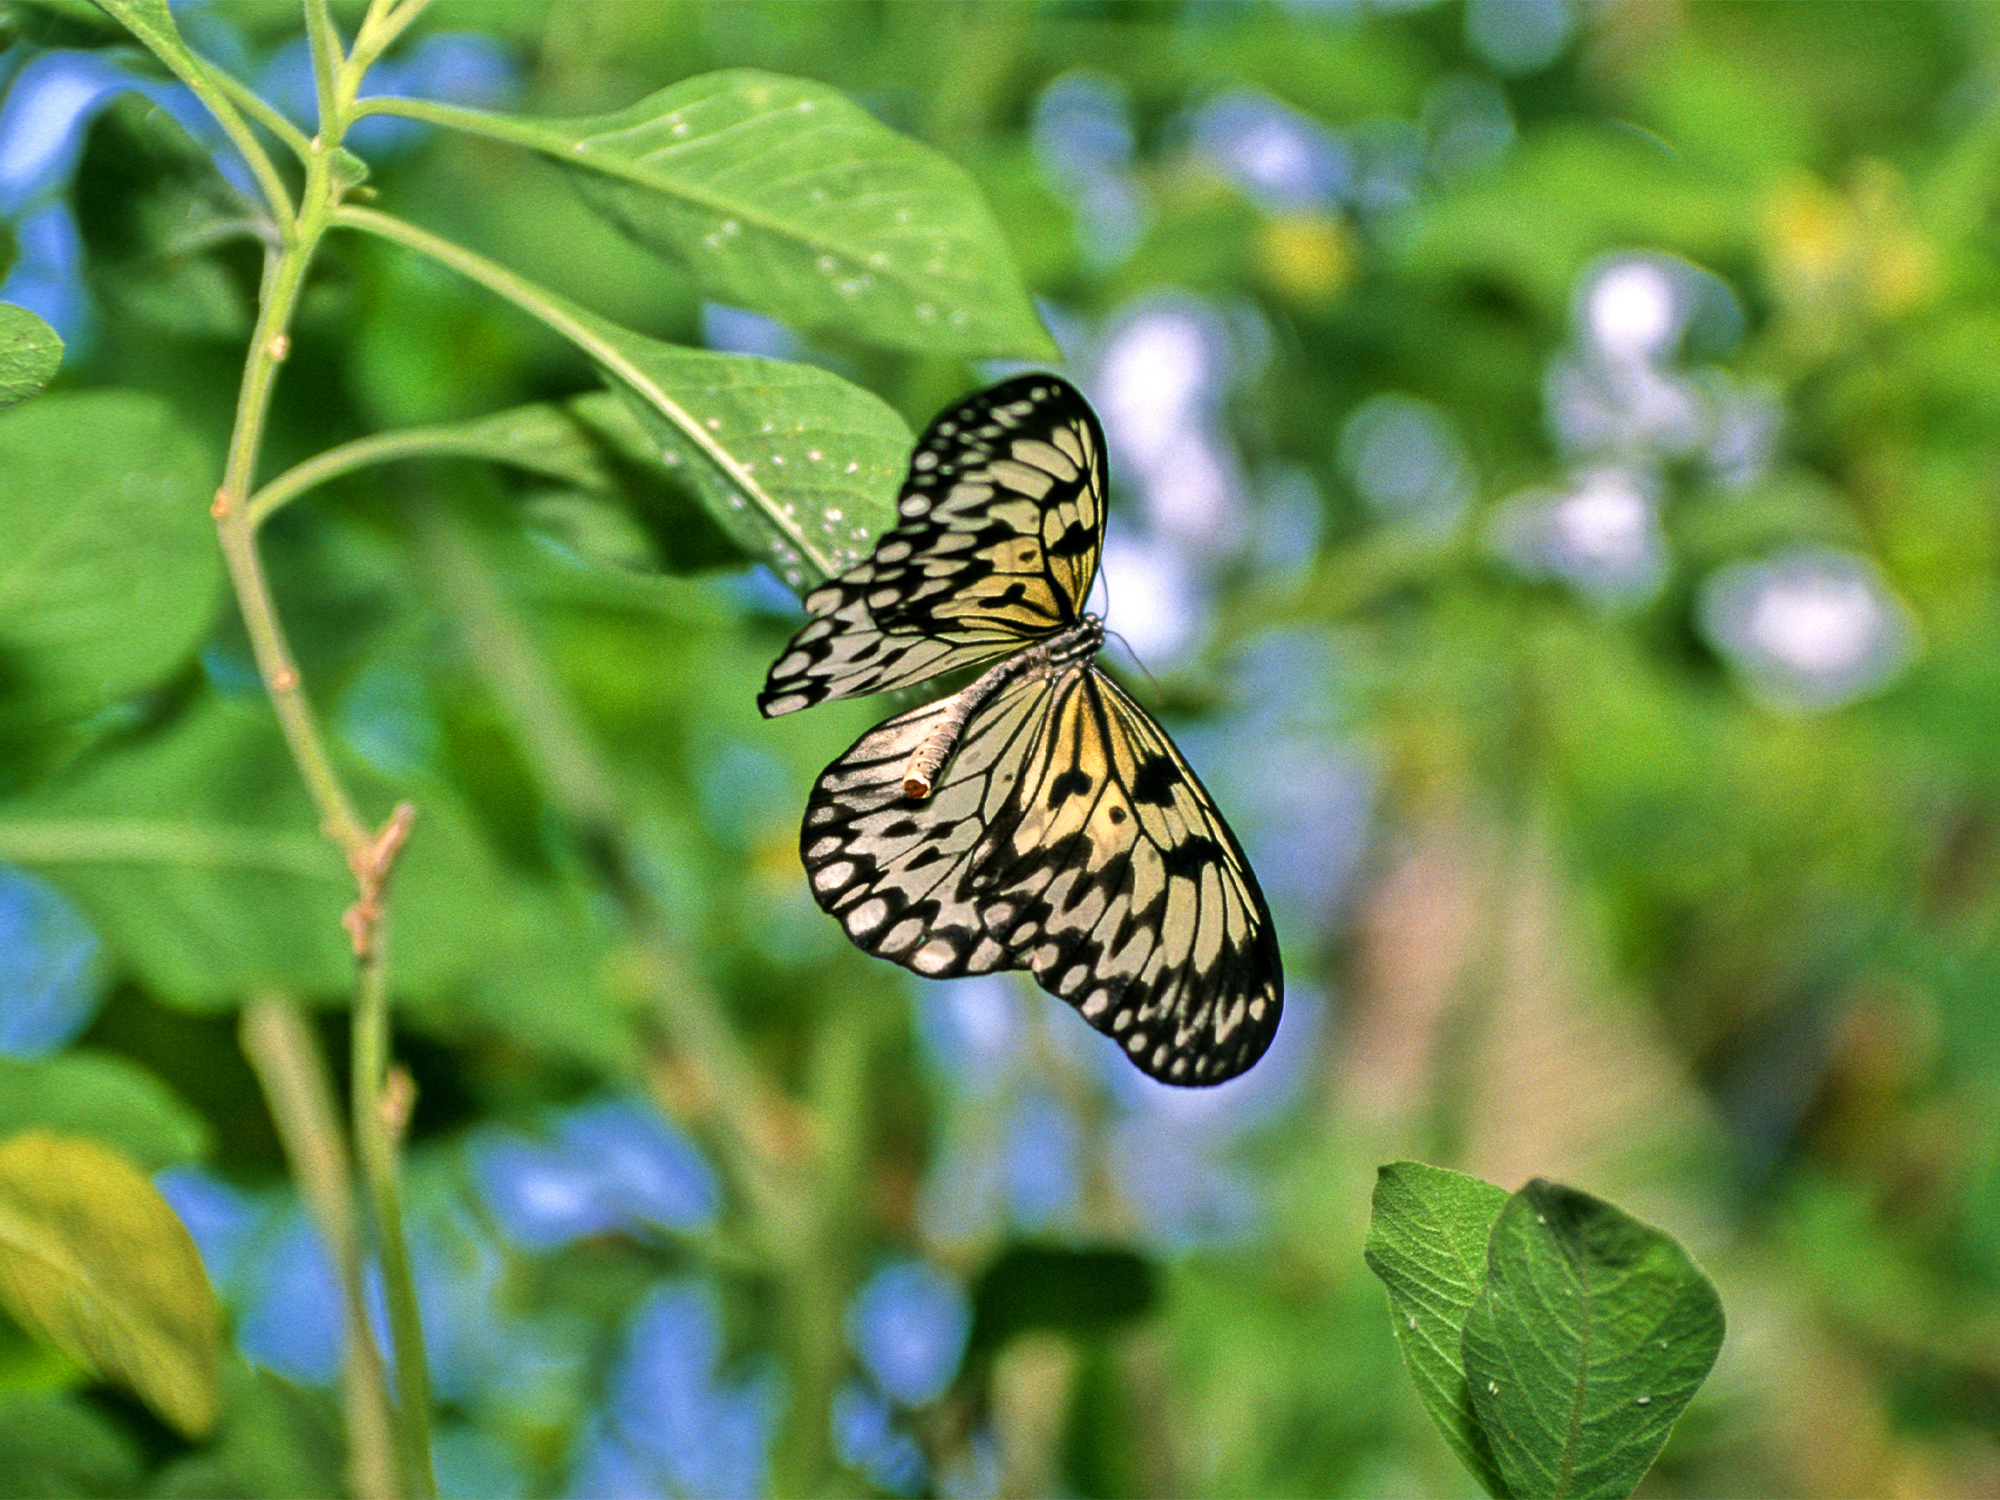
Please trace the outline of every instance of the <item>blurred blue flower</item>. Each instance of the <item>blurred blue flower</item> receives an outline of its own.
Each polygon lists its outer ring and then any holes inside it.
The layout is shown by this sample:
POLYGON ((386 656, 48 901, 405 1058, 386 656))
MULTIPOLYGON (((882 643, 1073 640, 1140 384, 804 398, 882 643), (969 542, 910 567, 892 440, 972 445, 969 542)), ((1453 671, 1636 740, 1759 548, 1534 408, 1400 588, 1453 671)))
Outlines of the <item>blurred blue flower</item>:
POLYGON ((1209 100, 1194 113, 1191 128, 1195 149, 1255 201, 1269 210, 1296 210, 1329 207, 1348 192, 1354 172, 1353 154, 1344 141, 1317 121, 1261 91, 1237 87, 1209 100))
POLYGON ((453 1203, 415 1218, 410 1232, 410 1251, 431 1380, 437 1396, 444 1401, 468 1401, 493 1383, 494 1373, 508 1358, 508 1345, 519 1335, 512 1319, 503 1315, 499 1297, 506 1267, 501 1250, 483 1226, 461 1204, 453 1203))
POLYGON ((343 1340, 343 1317, 337 1276, 329 1253, 297 1202, 287 1202, 258 1236, 252 1253, 243 1257, 236 1282, 237 1344, 247 1358, 293 1380, 309 1384, 328 1384, 338 1372, 343 1340))
POLYGON ((28 309, 48 323, 74 351, 87 327, 88 306, 80 281, 82 250, 76 223, 66 203, 52 201, 28 210, 14 225, 17 261, 0 285, 0 299, 28 309))
POLYGON ((765 314, 725 304, 703 302, 699 313, 704 346, 713 350, 746 354, 773 359, 798 359, 803 341, 789 326, 765 314))
POLYGON ((883 1267, 860 1289, 848 1313, 848 1342, 885 1394, 906 1405, 923 1405, 939 1396, 956 1373, 970 1328, 971 1304, 960 1282, 924 1261, 902 1260, 883 1267))
POLYGON ((502 108, 514 97, 519 79, 519 69, 511 53, 494 39, 477 33, 439 32, 424 37, 406 53, 378 66, 361 90, 364 96, 393 94, 441 101, 471 108, 502 108))
POLYGON ((588 1164, 576 1161, 570 1154, 511 1133, 477 1139, 467 1148, 475 1180, 487 1204, 507 1234, 525 1249, 549 1249, 612 1230, 621 1222, 617 1211, 602 1199, 588 1164))
POLYGON ((511 1238, 528 1249, 550 1248, 614 1230, 638 1232, 650 1227, 690 1230, 710 1226, 718 1208, 719 1190, 710 1165, 684 1134, 648 1106, 613 1099, 577 1110, 558 1126, 555 1141, 547 1145, 515 1132, 496 1132, 474 1141, 469 1148, 474 1176, 489 1207, 511 1238))
POLYGON ((1477 476, 1447 412, 1430 401, 1396 392, 1381 392, 1358 404, 1343 422, 1338 444, 1342 465, 1355 492, 1380 520, 1436 533, 1448 532, 1458 525, 1477 490, 1477 476))
POLYGON ((563 1493, 573 1500, 662 1500, 670 1494, 660 1476, 616 1434, 603 1424, 594 1423, 585 1435, 572 1466, 569 1484, 563 1493))
MULTIPOLYGON (((1021 1097, 1008 1124, 1005 1149, 1009 1205, 1015 1222, 1026 1229, 1041 1229, 1067 1222, 1073 1215, 1080 1199, 1082 1142, 1080 1129, 1072 1112, 1050 1095, 1033 1089, 1021 1097)), ((1137 1074, 1124 1059, 1122 1049, 1107 1042, 1093 1049, 1117 1066, 1137 1074)), ((1078 1025, 1077 1034, 1087 1040, 1101 1040, 1078 1025)))
POLYGON ((1077 214, 1079 243, 1085 254, 1101 265, 1115 264, 1132 252, 1152 220, 1151 208, 1130 169, 1136 139, 1129 100, 1122 82, 1098 73, 1076 70, 1052 80, 1035 103, 1031 132, 1034 151, 1048 180, 1069 201, 1077 214))
POLYGON ((1147 1080, 1121 1058, 1107 1055, 1102 1064, 1107 1087, 1121 1111, 1110 1127, 1105 1150, 1112 1179, 1151 1237, 1175 1249, 1214 1244, 1256 1236, 1265 1204, 1258 1182, 1237 1153, 1244 1136, 1291 1110, 1303 1092, 1318 1058, 1325 1003, 1321 995, 1294 975, 1288 978, 1283 1021, 1267 1052, 1248 1073, 1208 1089, 1168 1089, 1147 1080))
POLYGON ((1576 28, 1569 0, 1467 0, 1464 15, 1465 36, 1469 47, 1500 72, 1511 74, 1532 73, 1551 64, 1566 48, 1576 28))
POLYGON ((684 1133, 653 1108, 626 1100, 610 1100, 575 1111, 558 1129, 558 1141, 576 1157, 595 1164, 608 1199, 632 1222, 680 1229, 697 1229, 712 1225, 719 1206, 719 1189, 710 1165, 684 1133))
MULTIPOLYGON (((13 218, 18 257, 0 286, 0 298, 31 309, 75 347, 86 336, 88 308, 80 282, 81 253, 79 232, 68 204, 59 197, 72 178, 90 124, 121 90, 139 93, 212 149, 224 142, 218 128, 184 85, 128 75, 106 53, 56 50, 34 56, 17 72, 0 103, 0 216, 13 218)), ((239 187, 248 185, 247 169, 232 150, 218 161, 219 170, 239 187)))
POLYGON ((95 1016, 104 994, 100 941, 84 917, 58 889, 18 869, 0 868, 0 1054, 24 1057, 44 1055, 69 1044, 95 1016))
POLYGON ((1871 559, 1845 550, 1823 547, 1792 547, 1761 559, 1737 559, 1715 570, 1702 584, 1698 607, 1699 624, 1713 647, 1740 675, 1751 694, 1770 707, 1793 712, 1828 711, 1888 687, 1919 654, 1920 640, 1913 615, 1871 559))
POLYGON ((187 1228, 196 1245, 211 1283, 219 1289, 233 1285, 244 1268, 245 1257, 254 1247, 264 1209, 246 1195, 198 1166, 182 1165, 164 1169, 154 1176, 154 1185, 187 1228))
POLYGON ((648 1464, 680 1494, 708 1497, 750 1496, 762 1492, 775 1400, 774 1384, 768 1377, 723 1384, 717 1378, 722 1341, 711 1297, 701 1286, 683 1283, 660 1286, 631 1316, 624 1350, 610 1378, 605 1407, 615 1433, 629 1452, 648 1464))
POLYGON ((1005 975, 991 974, 944 982, 921 982, 920 1031, 928 1052, 942 1071, 974 1088, 1003 1084, 1012 1074, 1011 1060, 1019 1056, 1022 1040, 1018 999, 1005 975))
POLYGON ((15 77, 0 107, 0 214, 14 215, 31 201, 60 191, 69 182, 82 149, 86 126, 112 95, 135 82, 102 52, 50 51, 30 59, 15 77))
POLYGON ((914 1495, 927 1489, 928 1467, 914 1439, 897 1425, 895 1414, 880 1395, 858 1382, 849 1382, 837 1390, 831 1412, 836 1450, 842 1462, 865 1475, 873 1484, 892 1493, 914 1495))

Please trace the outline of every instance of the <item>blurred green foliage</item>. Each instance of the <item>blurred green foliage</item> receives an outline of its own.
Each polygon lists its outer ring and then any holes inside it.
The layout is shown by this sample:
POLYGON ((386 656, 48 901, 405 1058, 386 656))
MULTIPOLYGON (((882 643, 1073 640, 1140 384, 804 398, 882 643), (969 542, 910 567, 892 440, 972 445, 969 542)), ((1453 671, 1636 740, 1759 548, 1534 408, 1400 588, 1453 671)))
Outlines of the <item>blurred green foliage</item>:
MULTIPOLYGON (((1011 1329, 916 1426, 939 1473, 966 1472, 975 1433, 1022 1493, 1469 1493, 1404 1380, 1362 1242, 1376 1163, 1412 1155, 1512 1186, 1539 1174, 1590 1188, 1676 1235, 1720 1287, 1732 1337, 1643 1494, 1989 1494, 2000 1488, 2000 508, 2000 10, 1966 2, 1551 5, 1568 30, 1526 61, 1478 40, 1506 4, 454 3, 434 5, 422 28, 496 37, 519 70, 512 110, 542 119, 607 113, 685 77, 744 66, 826 82, 974 178, 1075 368, 1093 374, 1144 311, 1185 307, 1216 336, 1218 450, 1232 455, 1245 535, 1205 576, 1194 646, 1160 664, 1159 695, 1274 887, 1292 990, 1297 1077, 1213 1137, 1235 1213, 1191 1229, 1151 1201, 1127 1159, 1161 1129, 1201 1136, 1206 1102, 1135 1100, 1049 1028, 1028 1065, 972 1077, 924 1026, 941 1001, 854 950, 810 902, 793 852, 805 788, 878 710, 845 703, 765 724, 753 696, 796 619, 713 535, 606 521, 591 475, 443 463, 364 470, 290 505, 264 533, 265 560, 308 687, 378 820, 398 796, 421 808, 392 918, 399 1054, 416 1075, 417 1214, 447 1214, 456 1144, 611 1086, 645 1088, 670 1114, 699 1108, 660 1015, 664 988, 729 1017, 784 1105, 773 1130, 835 1146, 823 1269, 832 1305, 889 1250, 925 1255, 1025 1305, 980 1308, 980 1329, 1011 1329), (1861 598, 1904 635, 1878 675, 1833 698, 1772 674, 1785 620, 1729 613, 1719 579, 1794 555, 1864 560, 1866 583, 1804 598, 1807 611, 1861 598), (561 797, 491 643, 535 660, 620 793, 619 864, 561 797), (1081 1187, 1043 1219, 980 1199, 1023 1097, 1062 1103, 1081 1187), (1533 543, 1603 473, 1628 480, 1653 573, 1619 587, 1533 543), (1617 363, 1590 296, 1610 267, 1653 267, 1683 311, 1646 358, 1617 363), (1335 185, 1294 192, 1212 133, 1234 99, 1344 161, 1335 185), (1129 1306, 1100 1326, 1039 1310, 1074 1290, 1016 1274, 1048 1242, 1113 1258, 1129 1306), (1432 481, 1407 507, 1371 470, 1357 412, 1384 394, 1411 400, 1432 481), (1363 828, 1355 855, 1297 872, 1288 835, 1344 819, 1363 828), (1347 799, 1306 813, 1271 798, 1288 783, 1347 799), (620 882, 659 915, 635 934, 620 882), (1646 427, 1656 397, 1686 421, 1646 427)), ((185 653, 214 583, 173 550, 160 577, 187 596, 135 657, 174 656, 58 726, 8 714, 7 816, 46 824, 87 811, 227 813, 246 845, 146 882, 111 862, 53 871, 117 955, 107 1003, 69 1064, 90 1090, 63 1126, 260 1185, 277 1170, 262 1104, 212 1013, 248 999, 212 924, 261 932, 259 965, 337 1018, 346 990, 337 859, 319 848, 233 616, 185 653)), ((178 474, 225 441, 257 280, 244 240, 183 233, 208 192, 165 116, 126 98, 93 126, 74 184, 93 318, 43 403, 139 400, 178 430, 149 451, 178 474)), ((596 384, 583 356, 464 282, 385 243, 333 239, 308 285, 273 415, 265 478, 344 439, 578 395, 596 384)), ((690 280, 620 237, 528 152, 438 130, 370 158, 378 201, 644 336, 695 346, 715 327, 690 280)), ((508 1268, 504 1296, 570 1364, 462 1402, 535 1492, 555 1488, 608 1359, 609 1325, 661 1268, 717 1268, 732 1355, 793 1338, 723 1234, 693 1248, 605 1240, 508 1268)), ((915 426, 990 372, 939 352, 796 332, 784 350, 865 385, 915 426)), ((171 1459, 187 1494, 209 1473, 127 1409, 67 1404, 78 1487, 107 1494, 171 1459)), ((246 77, 297 31, 293 4, 219 0, 180 17, 196 48, 236 47, 246 77)), ((74 1378, 9 1334, 0 1367, 24 1410, 74 1378)), ((8 34, 49 45, 104 45, 87 20, 8 6, 8 34)), ((323 1432, 273 1380, 235 1430, 323 1432)), ((1112 566, 1112 619, 1146 601, 1112 566)), ((1040 1038, 1043 1002, 1025 987, 1008 1000, 1040 1038)), ((1121 519, 1153 527, 1124 468, 1121 519)))

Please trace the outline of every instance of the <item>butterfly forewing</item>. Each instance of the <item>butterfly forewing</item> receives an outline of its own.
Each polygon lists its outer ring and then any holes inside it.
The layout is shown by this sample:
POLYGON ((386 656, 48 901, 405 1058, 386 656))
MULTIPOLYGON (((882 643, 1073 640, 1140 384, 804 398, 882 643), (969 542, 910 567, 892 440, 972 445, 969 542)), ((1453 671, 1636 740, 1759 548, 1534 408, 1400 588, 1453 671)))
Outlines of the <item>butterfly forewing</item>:
POLYGON ((1094 578, 1105 526, 1103 440, 1095 416, 1075 390, 1053 376, 1033 375, 1008 381, 968 398, 937 418, 919 441, 898 502, 899 523, 880 539, 871 557, 807 596, 808 621, 773 667, 758 703, 768 717, 832 699, 902 687, 954 668, 984 662, 1076 624, 1094 578))
POLYGON ((1118 1040, 1138 1067, 1167 1083, 1216 1083, 1246 1070, 1263 1054, 1276 1030, 1282 1006, 1282 965, 1264 901, 1245 857, 1199 780, 1152 718, 1100 672, 1078 667, 1053 693, 1048 713, 1021 769, 1011 806, 972 852, 969 869, 984 926, 1046 989, 1075 1006, 1093 1026, 1118 1040))

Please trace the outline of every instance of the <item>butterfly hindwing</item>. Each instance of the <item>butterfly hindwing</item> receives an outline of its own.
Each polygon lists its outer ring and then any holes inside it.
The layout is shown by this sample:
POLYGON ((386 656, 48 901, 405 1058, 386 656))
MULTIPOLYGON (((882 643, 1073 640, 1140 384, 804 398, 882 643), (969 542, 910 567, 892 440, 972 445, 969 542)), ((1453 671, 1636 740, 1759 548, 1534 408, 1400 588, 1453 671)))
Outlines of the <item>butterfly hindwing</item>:
POLYGON ((801 853, 814 899, 843 925, 857 946, 933 977, 955 977, 1018 965, 986 931, 965 879, 968 859, 995 818, 1004 816, 1026 745, 1045 713, 1047 684, 1039 678, 1023 678, 1009 685, 971 719, 943 777, 926 799, 906 796, 903 783, 907 759, 953 701, 947 698, 889 719, 861 738, 820 775, 811 795, 801 831, 801 853))
POLYGON ((1075 389, 1051 374, 1018 377, 967 398, 937 418, 918 442, 898 503, 898 525, 881 537, 870 557, 805 597, 810 618, 772 668, 758 702, 765 716, 784 714, 830 698, 861 695, 908 685, 960 666, 983 662, 1076 624, 1095 576, 1105 522, 1103 439, 1095 415, 1075 389))
POLYGON ((1049 992, 1075 1006, 1092 1025, 1116 1039, 1141 1069, 1167 1083, 1208 1084, 1237 1075, 1259 1059, 1276 1031, 1282 1007, 1282 964, 1264 900, 1242 851, 1199 780, 1155 721, 1104 675, 1086 665, 1072 670, 1052 693, 1048 712, 1025 761, 1007 815, 992 823, 969 863, 983 925, 1049 992))

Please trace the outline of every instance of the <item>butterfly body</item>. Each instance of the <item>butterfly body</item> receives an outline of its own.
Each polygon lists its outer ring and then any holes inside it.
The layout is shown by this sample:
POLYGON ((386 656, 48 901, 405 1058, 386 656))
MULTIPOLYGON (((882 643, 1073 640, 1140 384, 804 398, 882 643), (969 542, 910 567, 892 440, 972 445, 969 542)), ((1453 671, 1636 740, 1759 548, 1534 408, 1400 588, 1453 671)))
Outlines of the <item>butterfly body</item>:
POLYGON ((935 978, 1022 968, 1120 1044, 1134 1063, 1165 1083, 1218 1083, 1254 1064, 1275 1032, 1282 1004, 1282 969, 1269 915, 1246 859, 1197 777, 1154 720, 1094 665, 1105 625, 1082 607, 1095 576, 1104 530, 1103 438, 1087 402, 1058 377, 1035 374, 976 393, 939 417, 919 440, 899 503, 899 521, 866 560, 806 597, 810 618, 773 667, 759 703, 767 717, 992 661, 966 688, 879 724, 830 765, 815 784, 802 825, 801 854, 815 898, 863 949, 935 978))

